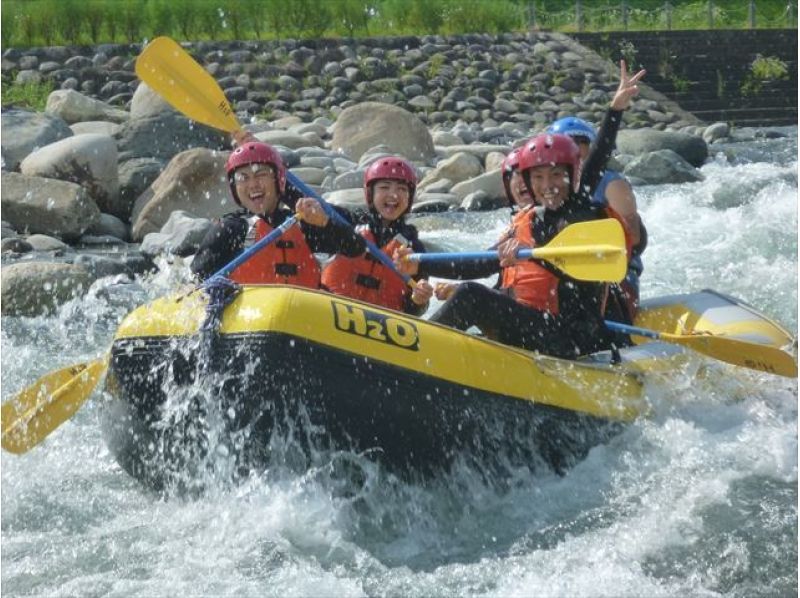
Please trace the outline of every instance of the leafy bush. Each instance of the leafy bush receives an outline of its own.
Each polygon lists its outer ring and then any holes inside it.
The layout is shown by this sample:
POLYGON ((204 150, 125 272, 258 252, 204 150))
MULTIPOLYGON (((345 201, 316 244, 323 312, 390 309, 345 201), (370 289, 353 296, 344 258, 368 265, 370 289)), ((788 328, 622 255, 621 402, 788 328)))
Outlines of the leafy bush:
POLYGON ((788 72, 787 63, 774 56, 769 56, 765 57, 759 54, 751 64, 750 70, 747 74, 740 89, 743 96, 759 95, 765 81, 778 80, 788 78, 788 72))

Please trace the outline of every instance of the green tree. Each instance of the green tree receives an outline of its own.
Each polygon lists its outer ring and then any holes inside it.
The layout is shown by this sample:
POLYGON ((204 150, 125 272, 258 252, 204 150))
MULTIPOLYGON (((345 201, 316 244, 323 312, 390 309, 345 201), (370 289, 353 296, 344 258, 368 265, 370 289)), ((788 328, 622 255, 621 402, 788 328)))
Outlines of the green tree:
POLYGON ((224 20, 230 32, 232 39, 237 40, 243 39, 244 29, 246 25, 245 13, 249 10, 249 3, 247 7, 241 0, 225 0, 223 6, 224 20))
POLYGON ((103 26, 106 21, 106 13, 102 0, 94 0, 88 3, 86 12, 84 18, 90 39, 93 44, 98 44, 101 40, 101 34, 103 26))
POLYGON ((287 27, 288 18, 284 10, 285 3, 284 0, 264 0, 266 11, 266 20, 270 29, 274 34, 276 39, 280 40, 287 27))
POLYGON ((82 2, 75 0, 62 0, 56 4, 53 10, 55 17, 57 30, 62 40, 67 44, 76 45, 80 45, 80 39, 85 21, 86 5, 82 2))
MULTIPOLYGON (((173 4, 174 20, 178 31, 183 40, 189 40, 193 39, 196 30, 198 18, 197 11, 197 4, 189 0, 174 0, 173 4)), ((205 2, 200 6, 205 9, 205 2)))
POLYGON ((446 2, 443 0, 411 0, 408 4, 408 9, 409 13, 408 20, 409 26, 414 30, 432 34, 439 33, 444 25, 444 19, 446 7, 446 2))
POLYGON ((153 36, 168 35, 172 34, 174 26, 173 4, 168 0, 152 0, 148 5, 150 10, 150 20, 153 36))
POLYGON ((121 4, 120 17, 120 22, 123 34, 128 43, 132 44, 141 41, 144 22, 143 16, 141 13, 141 4, 136 0, 126 0, 121 4))
POLYGON ((346 31, 349 37, 354 38, 357 31, 363 31, 365 35, 369 35, 369 22, 370 16, 374 11, 374 4, 366 0, 339 0, 330 4, 334 23, 337 25, 337 30, 340 26, 346 31))
POLYGON ((244 16, 248 27, 253 31, 257 39, 261 39, 262 35, 266 30, 268 26, 267 17, 267 13, 268 5, 263 1, 260 0, 249 4, 244 16))

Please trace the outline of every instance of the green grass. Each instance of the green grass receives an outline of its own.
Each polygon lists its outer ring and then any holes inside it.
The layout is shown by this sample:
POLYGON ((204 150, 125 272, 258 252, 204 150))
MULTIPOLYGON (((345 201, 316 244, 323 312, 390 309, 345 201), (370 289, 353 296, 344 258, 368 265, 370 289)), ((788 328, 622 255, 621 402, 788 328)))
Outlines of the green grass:
MULTIPOLYGON (((571 32, 578 29, 575 0, 558 0, 4 0, 2 14, 2 46, 78 45, 104 43, 138 43, 159 35, 168 35, 178 40, 233 40, 335 37, 342 38, 393 35, 449 34, 471 32, 497 33, 526 31, 533 25, 540 29, 571 32)), ((671 0, 672 9, 668 20, 664 0, 627 0, 627 30, 666 29, 669 20, 673 29, 709 29, 709 2, 705 0, 671 0)), ((581 0, 582 28, 586 31, 623 30, 622 0, 581 0)), ((749 28, 748 0, 712 0, 711 20, 715 28, 749 28)), ((756 27, 797 27, 797 8, 788 14, 786 0, 756 0, 756 27)))
POLYGON ((43 111, 46 105, 47 99, 50 94, 54 89, 54 84, 50 81, 44 81, 40 83, 34 83, 20 84, 5 80, 5 76, 2 85, 2 106, 5 107, 11 105, 22 108, 26 108, 38 111, 43 111))

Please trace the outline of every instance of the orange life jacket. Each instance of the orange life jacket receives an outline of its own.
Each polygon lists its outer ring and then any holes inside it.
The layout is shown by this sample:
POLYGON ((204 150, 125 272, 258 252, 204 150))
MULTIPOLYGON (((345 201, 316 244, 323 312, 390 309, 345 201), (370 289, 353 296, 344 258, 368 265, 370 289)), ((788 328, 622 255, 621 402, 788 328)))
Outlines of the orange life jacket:
MULTIPOLYGON (((405 297, 409 288, 400 277, 368 253, 357 257, 337 255, 325 269, 322 275, 322 284, 335 294, 341 295, 399 311, 403 311, 405 297)), ((365 224, 356 228, 356 231, 369 241, 375 243, 375 236, 365 224)), ((389 258, 400 245, 398 241, 392 240, 381 249, 389 258)))
MULTIPOLYGON (((501 289, 512 289, 515 298, 518 302, 538 310, 557 315, 559 307, 558 298, 558 277, 536 262, 528 260, 520 262, 512 266, 503 268, 501 274, 501 289)), ((513 237, 517 239, 521 245, 533 248, 535 244, 532 234, 532 220, 535 215, 535 210, 531 207, 516 214, 512 221, 513 237)))
MULTIPOLYGON (((288 284, 317 289, 320 285, 321 274, 320 268, 298 224, 291 227, 278 239, 258 252, 232 272, 230 279, 241 284, 288 284)), ((245 243, 245 249, 264 237, 275 229, 260 216, 253 216, 248 219, 249 227, 245 243)))
MULTIPOLYGON (((534 261, 524 261, 502 270, 501 281, 501 289, 512 289, 515 299, 519 302, 535 309, 557 315, 559 311, 558 290, 559 278, 541 265, 534 261)), ((532 248, 536 245, 532 235, 532 220, 535 216, 535 210, 530 208, 519 212, 512 219, 512 236, 518 240, 521 245, 532 248)), ((633 245, 629 230, 623 219, 612 208, 605 208, 607 215, 618 220, 621 224, 625 233, 625 240, 628 259, 630 259, 633 245)), ((606 307, 603 300, 603 309, 606 307)))

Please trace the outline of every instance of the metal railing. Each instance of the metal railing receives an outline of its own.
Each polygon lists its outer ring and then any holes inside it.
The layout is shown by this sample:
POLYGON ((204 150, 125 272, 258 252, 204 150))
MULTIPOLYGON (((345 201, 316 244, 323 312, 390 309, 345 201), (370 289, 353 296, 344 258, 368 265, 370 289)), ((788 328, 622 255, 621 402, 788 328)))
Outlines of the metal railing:
POLYGON ((712 0, 700 1, 689 4, 673 4, 669 1, 648 3, 623 0, 602 6, 588 6, 581 0, 575 0, 571 5, 536 0, 527 2, 526 15, 529 28, 533 30, 590 31, 666 30, 681 29, 722 29, 797 28, 797 5, 790 1, 779 14, 774 9, 775 3, 769 3, 770 13, 763 5, 760 9, 758 0, 743 0, 737 7, 727 4, 723 7, 712 0))

